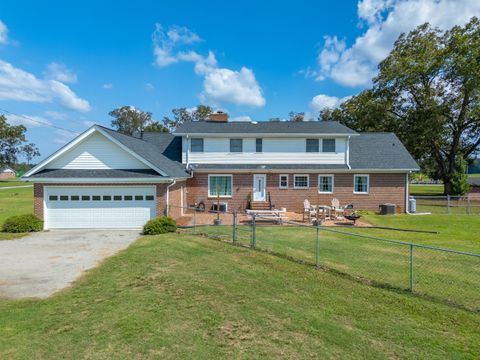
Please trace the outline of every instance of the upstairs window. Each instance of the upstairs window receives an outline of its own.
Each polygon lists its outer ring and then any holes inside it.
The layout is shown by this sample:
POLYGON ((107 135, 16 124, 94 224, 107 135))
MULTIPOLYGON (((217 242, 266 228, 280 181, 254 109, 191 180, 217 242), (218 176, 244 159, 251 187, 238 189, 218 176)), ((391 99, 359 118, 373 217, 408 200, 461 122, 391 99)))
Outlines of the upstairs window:
POLYGON ((191 152, 203 152, 204 150, 204 139, 202 138, 192 138, 191 141, 191 152))
POLYGON ((335 139, 323 139, 322 142, 322 152, 328 152, 326 153, 332 152, 332 153, 336 152, 336 146, 335 139))
POLYGON ((256 151, 257 153, 261 153, 263 150, 263 139, 261 138, 257 138, 256 141, 256 151))
POLYGON ((319 152, 319 139, 306 139, 306 152, 319 152))
POLYGON ((243 139, 230 139, 230 152, 243 152, 243 139))

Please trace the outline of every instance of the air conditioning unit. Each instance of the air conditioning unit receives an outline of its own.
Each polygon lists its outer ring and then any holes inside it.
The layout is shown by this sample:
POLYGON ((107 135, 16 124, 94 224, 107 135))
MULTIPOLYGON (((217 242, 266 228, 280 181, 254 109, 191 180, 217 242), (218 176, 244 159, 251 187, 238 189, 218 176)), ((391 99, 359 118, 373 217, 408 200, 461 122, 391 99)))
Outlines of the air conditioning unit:
POLYGON ((227 212, 228 210, 228 204, 226 203, 218 203, 220 204, 214 203, 212 206, 212 211, 219 212, 227 212))

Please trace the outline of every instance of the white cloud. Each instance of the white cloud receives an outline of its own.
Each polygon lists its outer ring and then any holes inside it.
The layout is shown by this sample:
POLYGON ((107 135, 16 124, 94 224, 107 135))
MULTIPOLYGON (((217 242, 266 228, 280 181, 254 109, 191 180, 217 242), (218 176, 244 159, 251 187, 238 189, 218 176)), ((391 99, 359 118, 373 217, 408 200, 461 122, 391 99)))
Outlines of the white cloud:
POLYGON ((248 116, 244 115, 246 116, 238 116, 234 118, 231 119, 231 121, 242 122, 252 122, 252 119, 248 116))
POLYGON ((103 84, 102 87, 103 89, 107 89, 108 90, 113 88, 113 84, 109 83, 105 83, 107 84, 103 84))
POLYGON ((91 109, 88 101, 80 98, 66 85, 56 80, 43 79, 39 79, 34 75, 21 69, 15 67, 11 64, 4 61, 0 60, 0 100, 11 100, 28 102, 49 103, 57 101, 65 107, 76 111, 87 112, 91 109))
POLYGON ((312 99, 310 103, 310 107, 313 111, 318 112, 326 108, 334 108, 338 107, 341 103, 349 99, 350 97, 339 98, 339 97, 330 96, 322 94, 319 94, 312 99))
POLYGON ((0 19, 0 44, 7 44, 9 43, 8 34, 8 29, 4 22, 3 23, 0 19))
POLYGON ((56 120, 64 120, 68 117, 67 116, 66 114, 54 111, 48 111, 44 112, 45 116, 52 118, 56 120))
POLYGON ((318 61, 320 72, 318 79, 330 78, 339 84, 352 87, 369 85, 372 77, 376 74, 378 63, 387 56, 392 47, 394 42, 402 32, 409 32, 419 25, 428 22, 434 26, 443 29, 448 29, 455 25, 463 25, 473 16, 480 16, 480 1, 476 0, 361 0, 358 4, 358 14, 360 25, 366 27, 364 33, 356 38, 352 46, 347 47, 344 39, 340 40, 335 36, 325 36, 325 44, 318 57, 318 61))
POLYGON ((144 86, 145 90, 148 91, 153 91, 155 89, 154 85, 150 83, 146 83, 144 86))
POLYGON ((56 143, 60 144, 64 144, 72 140, 78 134, 71 133, 71 132, 59 129, 55 130, 55 138, 52 140, 56 143))
POLYGON ((69 69, 67 68, 65 64, 57 63, 53 62, 48 65, 46 75, 47 78, 59 81, 63 83, 77 83, 77 75, 69 69))
POLYGON ((153 35, 154 51, 157 66, 163 67, 181 61, 191 62, 194 63, 194 69, 196 74, 204 78, 203 85, 204 88, 200 95, 200 99, 207 103, 217 105, 220 103, 232 103, 238 105, 257 107, 261 107, 265 105, 266 101, 263 95, 262 90, 256 79, 252 70, 246 67, 236 70, 218 67, 217 61, 213 52, 209 51, 206 57, 194 51, 190 50, 177 51, 177 45, 192 44, 201 40, 197 35, 186 28, 174 27, 165 32, 160 24, 156 24, 156 29, 153 35))
POLYGON ((30 127, 35 127, 48 126, 52 125, 52 123, 43 117, 39 116, 29 115, 22 114, 21 116, 12 114, 7 114, 9 115, 6 115, 8 122, 12 125, 17 125, 21 124, 30 127))

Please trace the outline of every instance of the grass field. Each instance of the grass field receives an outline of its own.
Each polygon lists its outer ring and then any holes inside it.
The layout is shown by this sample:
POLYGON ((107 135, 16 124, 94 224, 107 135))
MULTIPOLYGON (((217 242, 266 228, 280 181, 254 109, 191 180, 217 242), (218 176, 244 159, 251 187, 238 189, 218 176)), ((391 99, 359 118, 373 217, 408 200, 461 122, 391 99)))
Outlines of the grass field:
MULTIPOLYGON (((0 191, 0 227, 7 218, 14 215, 24 214, 33 212, 33 187, 28 188, 6 189, 0 191)), ((18 238, 23 236, 26 234, 9 234, 0 232, 0 240, 5 240, 18 238)), ((25 183, 21 184, 25 186, 25 183)))
POLYGON ((346 278, 263 253, 193 236, 174 234, 143 238, 118 255, 105 261, 102 266, 89 272, 70 289, 49 299, 40 301, 0 301, 0 357, 5 359, 68 358, 213 358, 341 358, 345 359, 426 358, 479 358, 480 351, 479 315, 415 297, 361 284, 346 278))
POLYGON ((414 184, 410 184, 410 195, 413 196, 430 196, 443 195, 444 188, 443 184, 439 185, 426 185, 414 184))
POLYGON ((17 186, 21 186, 32 185, 31 183, 22 181, 18 179, 13 179, 9 180, 0 180, 0 188, 2 187, 17 186))

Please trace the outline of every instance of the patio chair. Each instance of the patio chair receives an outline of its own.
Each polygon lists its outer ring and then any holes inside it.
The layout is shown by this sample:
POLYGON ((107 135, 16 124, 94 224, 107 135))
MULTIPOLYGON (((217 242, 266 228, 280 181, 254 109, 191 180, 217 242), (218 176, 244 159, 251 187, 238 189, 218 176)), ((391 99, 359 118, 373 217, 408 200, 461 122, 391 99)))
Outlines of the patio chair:
POLYGON ((303 223, 305 220, 305 216, 307 216, 309 222, 310 222, 312 218, 312 214, 314 217, 316 214, 316 210, 312 208, 311 204, 310 204, 309 200, 305 199, 304 202, 303 219, 303 223))
POLYGON ((339 215, 343 217, 345 213, 345 208, 340 206, 340 203, 338 199, 337 198, 333 198, 331 203, 332 205, 332 209, 334 212, 336 217, 337 216, 339 215))

